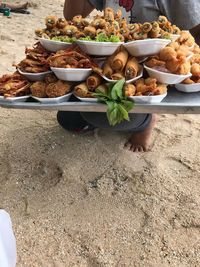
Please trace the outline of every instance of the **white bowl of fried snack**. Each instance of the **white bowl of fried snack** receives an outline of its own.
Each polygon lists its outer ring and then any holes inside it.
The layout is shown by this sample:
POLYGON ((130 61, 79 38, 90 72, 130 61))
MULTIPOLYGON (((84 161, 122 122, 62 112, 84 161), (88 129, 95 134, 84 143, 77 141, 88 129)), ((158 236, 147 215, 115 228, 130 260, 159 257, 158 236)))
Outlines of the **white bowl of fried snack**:
POLYGON ((43 38, 39 38, 39 40, 43 47, 47 50, 51 52, 56 52, 60 50, 64 50, 72 46, 72 43, 65 42, 59 41, 48 39, 43 38))
POLYGON ((170 47, 170 46, 162 49, 158 55, 151 57, 145 62, 144 67, 147 71, 150 77, 154 77, 155 78, 160 82, 166 84, 175 84, 180 83, 184 80, 188 78, 192 75, 190 72, 191 68, 191 64, 189 60, 188 59, 188 51, 184 52, 176 49, 175 47, 170 47))
POLYGON ((191 93, 200 92, 200 77, 191 76, 193 77, 185 79, 182 83, 178 84, 175 85, 176 89, 181 92, 187 93, 191 93))
POLYGON ((84 81, 92 72, 92 67, 97 65, 95 65, 95 64, 89 56, 85 55, 81 49, 76 46, 70 50, 64 51, 66 50, 60 51, 59 51, 54 55, 53 55, 48 59, 50 66, 51 69, 57 77, 59 79, 65 81, 76 81, 74 82, 84 81))
POLYGON ((133 84, 128 84, 124 86, 124 90, 125 96, 136 103, 160 103, 167 95, 167 85, 163 84, 160 84, 155 78, 151 78, 143 79, 143 78, 138 80, 133 84))
POLYGON ((93 41, 77 40, 77 43, 83 51, 89 55, 98 56, 107 56, 111 55, 116 51, 119 46, 123 44, 123 42, 97 42, 93 41))
POLYGON ((158 54, 162 48, 163 49, 166 46, 172 41, 168 39, 162 39, 156 38, 154 39, 136 40, 125 43, 124 46, 131 55, 137 57, 143 57, 158 54))
POLYGON ((32 84, 30 88, 31 93, 31 97, 40 102, 46 104, 65 102, 67 102, 68 101, 72 93, 71 92, 71 88, 72 84, 71 83, 59 80, 52 74, 47 76, 46 76, 44 81, 39 81, 32 84))
POLYGON ((44 80, 44 79, 46 76, 47 75, 53 72, 51 71, 47 71, 39 73, 31 73, 25 72, 21 70, 20 69, 19 67, 18 69, 17 69, 19 73, 25 77, 30 81, 34 82, 35 81, 40 81, 44 80))

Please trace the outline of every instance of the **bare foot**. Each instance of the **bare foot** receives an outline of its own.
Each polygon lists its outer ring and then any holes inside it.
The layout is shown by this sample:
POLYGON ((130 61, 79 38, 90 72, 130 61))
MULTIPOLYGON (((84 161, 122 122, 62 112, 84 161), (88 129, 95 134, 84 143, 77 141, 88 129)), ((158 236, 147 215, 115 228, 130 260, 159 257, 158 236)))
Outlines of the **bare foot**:
POLYGON ((127 142, 126 142, 124 147, 128 149, 133 152, 145 152, 149 150, 151 140, 152 132, 153 129, 155 125, 156 121, 156 117, 153 113, 152 118, 152 119, 148 127, 144 131, 138 132, 133 133, 127 142))

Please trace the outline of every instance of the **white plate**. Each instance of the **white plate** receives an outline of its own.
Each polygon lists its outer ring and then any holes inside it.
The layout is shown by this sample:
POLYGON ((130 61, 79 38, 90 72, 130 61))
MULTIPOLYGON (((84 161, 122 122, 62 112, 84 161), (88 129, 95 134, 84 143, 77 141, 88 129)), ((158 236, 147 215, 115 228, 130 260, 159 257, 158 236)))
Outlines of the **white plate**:
POLYGON ((9 97, 5 98, 4 96, 0 96, 0 102, 10 102, 14 103, 21 102, 25 102, 31 97, 28 95, 26 96, 13 97, 9 97))
POLYGON ((56 41, 48 39, 42 38, 38 38, 42 46, 47 50, 51 52, 56 52, 60 50, 64 50, 70 47, 71 45, 72 47, 72 43, 60 42, 62 41, 56 41))
POLYGON ((185 93, 190 93, 199 92, 200 90, 200 83, 195 83, 193 84, 176 84, 175 86, 177 90, 185 93))
POLYGON ((115 43, 111 42, 96 42, 80 40, 78 40, 76 41, 79 46, 83 51, 89 55, 103 56, 107 56, 111 55, 116 51, 119 46, 123 44, 123 42, 119 42, 115 43))
POLYGON ((92 73, 92 69, 90 68, 85 69, 81 68, 59 68, 51 67, 51 69, 57 77, 59 79, 65 81, 75 81, 73 82, 85 81, 88 76, 92 73))
POLYGON ((167 92, 166 94, 159 95, 149 96, 132 96, 128 97, 129 99, 134 101, 136 103, 159 103, 167 96, 167 92))
POLYGON ((147 71, 150 77, 156 78, 158 82, 166 84, 176 84, 180 83, 187 78, 191 77, 193 75, 190 73, 186 75, 180 75, 169 73, 159 71, 152 68, 150 68, 144 65, 144 67, 147 71))
POLYGON ((174 42, 181 36, 178 34, 171 34, 171 38, 172 42, 174 42))
POLYGON ((39 98, 34 96, 30 96, 34 99, 44 104, 51 104, 56 103, 67 102, 72 94, 73 93, 70 93, 66 94, 66 95, 54 98, 39 98))
POLYGON ((97 98, 84 98, 78 97, 78 96, 74 94, 76 97, 77 98, 82 101, 84 102, 97 103, 97 101, 98 103, 97 98))
POLYGON ((158 39, 154 38, 156 39, 149 39, 141 40, 137 40, 125 43, 124 45, 128 52, 133 56, 138 57, 143 57, 158 54, 160 51, 162 49, 170 43, 171 43, 171 40, 167 39, 158 39))
MULTIPOLYGON (((129 84, 139 79, 143 76, 143 68, 141 68, 140 73, 139 71, 138 76, 132 79, 128 80, 125 81, 126 84, 129 84)), ((102 75, 103 78, 107 81, 111 83, 115 83, 119 81, 120 80, 113 80, 106 77, 107 76, 102 75)))
POLYGON ((33 82, 37 81, 41 81, 44 80, 44 79, 47 74, 51 74, 52 72, 53 71, 49 71, 40 73, 29 73, 21 71, 18 67, 17 71, 22 75, 28 79, 30 81, 35 81, 33 82))

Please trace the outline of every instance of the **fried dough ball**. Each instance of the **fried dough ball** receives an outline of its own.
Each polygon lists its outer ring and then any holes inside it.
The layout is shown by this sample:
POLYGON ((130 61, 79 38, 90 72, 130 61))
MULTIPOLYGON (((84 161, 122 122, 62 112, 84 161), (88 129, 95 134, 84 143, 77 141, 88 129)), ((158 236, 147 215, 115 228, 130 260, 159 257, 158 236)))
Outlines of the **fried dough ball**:
POLYGON ((96 35, 96 28, 91 26, 88 26, 84 28, 84 34, 87 36, 91 36, 89 37, 94 38, 96 35))
POLYGON ((47 29, 53 29, 55 26, 56 28, 56 26, 58 19, 56 16, 50 15, 52 16, 48 16, 45 18, 45 22, 47 29))
POLYGON ((57 82, 58 81, 57 77, 53 74, 47 74, 45 77, 44 81, 48 84, 57 82))
POLYGON ((57 28, 61 29, 65 28, 68 24, 68 22, 63 18, 59 18, 56 25, 57 28))
POLYGON ((30 86, 31 94, 36 97, 43 98, 47 97, 46 92, 46 83, 43 81, 39 81, 34 83, 30 86))
POLYGON ((55 83, 51 83, 46 86, 46 94, 49 98, 53 98, 62 96, 70 92, 71 86, 71 84, 70 83, 59 80, 55 83))
POLYGON ((65 35, 70 36, 70 37, 76 34, 77 31, 78 33, 78 28, 76 26, 72 25, 69 25, 65 26, 62 30, 62 34, 65 35))
POLYGON ((191 67, 191 72, 193 76, 200 77, 200 65, 198 63, 194 63, 191 67))

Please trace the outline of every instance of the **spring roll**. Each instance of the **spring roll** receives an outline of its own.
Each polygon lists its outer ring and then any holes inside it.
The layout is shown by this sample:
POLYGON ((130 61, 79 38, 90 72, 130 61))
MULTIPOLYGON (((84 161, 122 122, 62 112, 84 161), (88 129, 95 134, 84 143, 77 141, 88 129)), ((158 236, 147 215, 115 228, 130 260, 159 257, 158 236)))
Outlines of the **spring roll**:
POLYGON ((124 49, 120 49, 122 50, 118 52, 115 56, 111 62, 111 66, 113 70, 118 72, 122 72, 127 62, 128 58, 128 52, 124 49))
POLYGON ((129 80, 136 77, 139 71, 140 66, 139 65, 137 60, 133 57, 129 59, 126 65, 125 70, 125 76, 126 80, 129 80))
POLYGON ((124 74, 121 72, 116 72, 118 73, 114 73, 111 75, 111 79, 114 80, 120 80, 124 78, 124 74))
POLYGON ((102 77, 95 73, 91 75, 87 78, 86 82, 87 86, 90 91, 94 91, 101 83, 102 79, 102 77))
POLYGON ((145 33, 147 33, 151 31, 152 30, 152 26, 151 23, 146 22, 142 25, 141 30, 145 33))
POLYGON ((89 90, 86 83, 82 83, 78 85, 74 88, 75 95, 79 97, 85 98, 90 97, 92 97, 92 92, 89 92, 89 90))
POLYGON ((103 75, 109 78, 111 78, 111 77, 113 73, 113 68, 112 70, 111 66, 109 62, 106 62, 103 68, 103 75))

